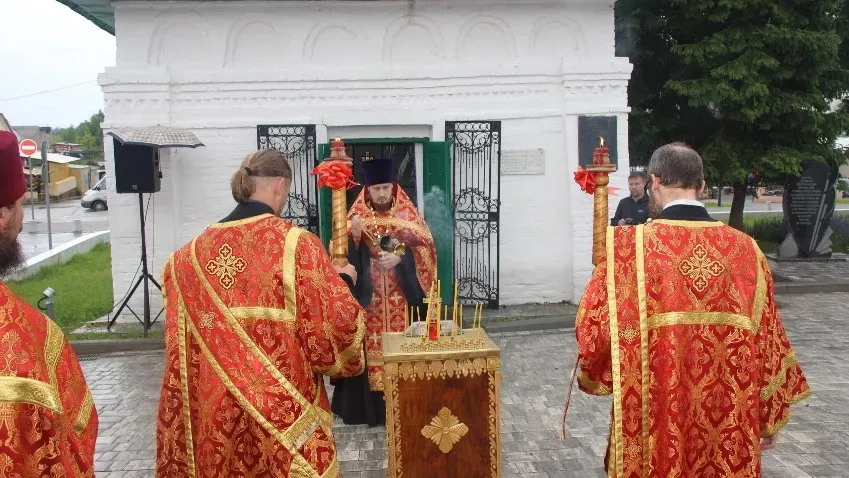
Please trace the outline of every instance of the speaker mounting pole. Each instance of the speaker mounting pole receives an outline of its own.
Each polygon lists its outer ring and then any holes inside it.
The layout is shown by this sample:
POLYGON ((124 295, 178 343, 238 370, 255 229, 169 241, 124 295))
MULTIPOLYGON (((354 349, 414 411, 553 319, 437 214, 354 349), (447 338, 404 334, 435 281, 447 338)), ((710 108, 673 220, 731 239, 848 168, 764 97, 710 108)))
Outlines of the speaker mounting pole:
POLYGON ((141 241, 141 262, 142 272, 141 274, 115 314, 109 322, 107 326, 107 330, 111 331, 111 328, 125 307, 143 324, 144 331, 143 332, 145 339, 148 335, 148 332, 152 324, 156 322, 164 309, 160 310, 156 317, 151 322, 151 316, 149 294, 149 282, 152 282, 161 292, 162 288, 153 276, 149 273, 146 248, 145 215, 143 200, 143 195, 140 191, 138 194, 139 202, 141 241), (128 306, 129 301, 140 285, 143 285, 143 318, 139 318, 137 314, 128 306))

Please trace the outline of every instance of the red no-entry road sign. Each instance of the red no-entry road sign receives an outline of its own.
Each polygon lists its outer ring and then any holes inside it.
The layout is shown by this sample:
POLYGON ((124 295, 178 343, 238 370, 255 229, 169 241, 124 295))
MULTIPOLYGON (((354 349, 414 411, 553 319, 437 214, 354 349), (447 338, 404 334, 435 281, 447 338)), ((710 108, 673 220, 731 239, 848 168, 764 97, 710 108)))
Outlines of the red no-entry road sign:
POLYGON ((29 156, 35 154, 37 150, 37 146, 36 142, 30 139, 25 139, 19 144, 20 152, 24 155, 29 156))

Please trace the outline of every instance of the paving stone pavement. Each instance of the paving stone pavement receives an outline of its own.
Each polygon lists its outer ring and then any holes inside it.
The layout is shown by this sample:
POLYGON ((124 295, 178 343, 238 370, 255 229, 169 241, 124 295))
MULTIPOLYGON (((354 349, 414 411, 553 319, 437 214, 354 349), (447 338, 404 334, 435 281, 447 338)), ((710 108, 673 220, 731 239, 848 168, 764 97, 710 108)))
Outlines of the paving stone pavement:
MULTIPOLYGON (((849 281, 849 261, 845 260, 821 261, 810 262, 806 261, 783 261, 769 260, 769 266, 774 275, 795 282, 841 281, 849 281)), ((843 259, 848 259, 845 254, 835 254, 835 257, 839 257, 843 259)))
MULTIPOLYGON (((570 407, 567 439, 562 443, 557 438, 567 385, 576 350, 572 330, 500 334, 493 337, 502 348, 502 441, 505 478, 601 477, 609 414, 609 399, 585 395, 576 389, 570 407)), ((849 293, 778 297, 785 326, 814 393, 810 398, 794 407, 792 419, 782 433, 777 448, 763 455, 763 476, 785 478, 849 476, 849 411, 846 398, 849 391, 849 293)), ((155 418, 164 356, 160 353, 83 357, 82 365, 93 393, 100 419, 100 430, 96 453, 97 477, 152 477, 155 454, 155 418)), ((387 456, 384 429, 337 424, 335 432, 345 478, 385 477, 387 456)))

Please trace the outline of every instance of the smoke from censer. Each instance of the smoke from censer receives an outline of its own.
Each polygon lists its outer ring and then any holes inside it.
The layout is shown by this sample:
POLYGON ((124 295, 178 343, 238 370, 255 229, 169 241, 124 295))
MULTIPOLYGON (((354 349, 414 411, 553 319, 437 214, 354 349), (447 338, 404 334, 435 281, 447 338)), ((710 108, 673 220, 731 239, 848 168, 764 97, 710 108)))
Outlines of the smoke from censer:
POLYGON ((445 244, 451 244, 454 231, 450 204, 446 201, 445 194, 439 187, 433 186, 430 191, 423 195, 425 220, 434 238, 435 242, 445 244))

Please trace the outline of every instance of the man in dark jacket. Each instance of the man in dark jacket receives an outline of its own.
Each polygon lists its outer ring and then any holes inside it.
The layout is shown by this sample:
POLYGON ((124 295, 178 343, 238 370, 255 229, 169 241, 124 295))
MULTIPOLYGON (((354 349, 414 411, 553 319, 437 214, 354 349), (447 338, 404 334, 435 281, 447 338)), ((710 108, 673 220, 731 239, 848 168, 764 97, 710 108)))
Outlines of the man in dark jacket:
POLYGON ((639 172, 633 172, 629 177, 629 186, 630 196, 622 199, 619 203, 615 214, 611 222, 611 226, 619 226, 643 224, 647 222, 649 215, 649 199, 646 193, 646 180, 644 174, 639 172))

